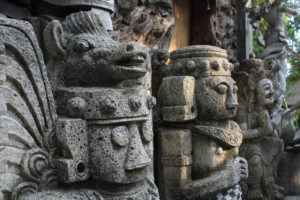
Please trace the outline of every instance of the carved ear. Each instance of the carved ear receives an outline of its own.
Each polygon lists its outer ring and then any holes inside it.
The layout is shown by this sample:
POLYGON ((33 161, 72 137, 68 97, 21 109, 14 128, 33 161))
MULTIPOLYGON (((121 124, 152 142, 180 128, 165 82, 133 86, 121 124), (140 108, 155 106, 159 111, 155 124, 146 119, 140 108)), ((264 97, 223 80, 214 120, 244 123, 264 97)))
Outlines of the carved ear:
POLYGON ((63 32, 62 25, 59 21, 55 20, 53 21, 47 25, 44 31, 44 39, 45 47, 47 51, 47 54, 52 57, 60 58, 64 57, 65 53, 65 47, 63 39, 63 32))

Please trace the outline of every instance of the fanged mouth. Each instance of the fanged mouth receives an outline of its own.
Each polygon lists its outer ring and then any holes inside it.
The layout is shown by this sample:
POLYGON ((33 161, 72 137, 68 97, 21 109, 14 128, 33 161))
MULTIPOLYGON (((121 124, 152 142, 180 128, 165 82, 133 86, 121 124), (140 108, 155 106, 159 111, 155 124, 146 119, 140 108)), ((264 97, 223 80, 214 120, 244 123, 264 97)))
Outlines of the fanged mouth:
POLYGON ((134 71, 139 70, 146 71, 145 66, 142 65, 146 62, 146 56, 142 53, 137 53, 133 55, 128 55, 118 60, 116 64, 117 65, 127 70, 132 70, 134 71))

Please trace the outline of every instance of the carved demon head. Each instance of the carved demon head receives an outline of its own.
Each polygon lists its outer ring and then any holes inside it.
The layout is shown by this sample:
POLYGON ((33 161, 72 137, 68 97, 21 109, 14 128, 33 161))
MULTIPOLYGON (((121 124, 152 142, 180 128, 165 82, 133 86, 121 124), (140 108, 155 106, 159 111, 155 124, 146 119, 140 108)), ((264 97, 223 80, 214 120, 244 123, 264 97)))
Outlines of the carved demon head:
POLYGON ((134 42, 120 43, 112 38, 111 34, 107 32, 99 16, 92 12, 79 12, 67 16, 63 22, 55 20, 50 23, 46 28, 44 34, 44 39, 49 56, 58 60, 64 60, 60 63, 63 73, 62 78, 67 86, 113 86, 125 80, 136 79, 143 77, 150 68, 149 57, 149 48, 134 42))

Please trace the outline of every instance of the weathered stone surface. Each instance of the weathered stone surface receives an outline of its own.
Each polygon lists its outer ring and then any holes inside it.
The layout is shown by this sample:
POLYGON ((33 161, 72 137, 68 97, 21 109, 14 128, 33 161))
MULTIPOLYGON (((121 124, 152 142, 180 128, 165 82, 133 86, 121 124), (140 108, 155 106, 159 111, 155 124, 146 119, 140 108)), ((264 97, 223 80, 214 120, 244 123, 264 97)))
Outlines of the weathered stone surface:
POLYGON ((167 76, 163 80, 160 96, 162 100, 162 113, 164 121, 178 122, 182 123, 163 123, 164 128, 161 129, 160 138, 161 157, 162 167, 160 184, 164 190, 160 191, 163 199, 222 199, 230 189, 236 190, 236 196, 233 198, 241 198, 241 188, 237 185, 240 180, 247 177, 248 170, 246 160, 238 156, 238 148, 241 144, 242 140, 242 135, 239 126, 234 122, 229 120, 235 116, 238 104, 237 101, 237 87, 230 75, 234 66, 227 61, 226 51, 216 47, 202 45, 204 46, 193 46, 182 48, 171 53, 171 61, 164 71, 167 76), (179 120, 172 120, 177 117, 177 113, 170 109, 164 109, 170 107, 174 108, 183 107, 194 107, 195 113, 193 117, 187 112, 182 112, 179 120), (166 114, 171 118, 165 119, 165 112, 170 112, 166 114))
POLYGON ((278 164, 282 155, 284 146, 283 141, 278 134, 281 130, 287 128, 280 126, 282 120, 282 116, 276 112, 273 112, 272 107, 274 107, 274 92, 272 80, 266 78, 263 61, 258 59, 251 58, 242 62, 240 68, 240 73, 236 74, 235 76, 240 89, 239 92, 239 110, 236 118, 242 129, 244 141, 240 151, 241 156, 243 156, 248 160, 249 166, 249 177, 247 180, 248 189, 244 189, 246 199, 283 199, 283 188, 279 187, 276 183, 277 172, 278 164))
POLYGON ((148 95, 146 90, 127 89, 93 88, 84 88, 73 87, 69 88, 59 88, 56 93, 57 101, 58 111, 61 116, 65 116, 74 118, 81 117, 87 120, 101 120, 106 119, 125 118, 129 118, 142 116, 146 116, 150 114, 149 107, 150 109, 154 106, 148 105, 148 100, 151 96, 148 95))
POLYGON ((56 163, 57 165, 57 169, 58 177, 61 182, 68 183, 76 182, 85 180, 89 178, 89 157, 87 127, 86 121, 79 119, 59 119, 56 124, 56 136, 58 141, 58 145, 62 152, 62 158, 57 159, 56 163))
POLYGON ((151 114, 151 110, 156 103, 156 99, 150 95, 149 86, 150 78, 150 56, 148 48, 135 42, 119 43, 113 35, 107 32, 107 28, 99 15, 93 11, 73 13, 61 22, 55 20, 48 24, 44 33, 45 48, 47 49, 48 69, 52 86, 51 91, 43 59, 37 41, 29 24, 8 19, 0 19, 0 34, 4 41, 0 54, 0 89, 4 95, 0 96, 0 127, 4 133, 0 138, 1 157, 0 188, 1 198, 6 200, 15 199, 24 199, 28 200, 39 199, 107 199, 111 200, 136 199, 140 200, 149 199, 160 199, 154 182, 152 166, 153 158, 153 136, 151 114), (58 110, 55 111, 52 90, 54 94, 58 110))
POLYGON ((136 41, 142 43, 150 48, 157 49, 163 49, 167 50, 170 44, 170 40, 172 36, 174 21, 173 15, 172 0, 118 0, 114 3, 116 4, 115 9, 116 7, 115 13, 112 18, 113 18, 114 30, 119 32, 121 42, 136 41))
POLYGON ((162 89, 163 99, 162 98, 163 106, 163 120, 172 122, 180 121, 185 121, 195 119, 197 115, 194 104, 195 102, 194 90, 195 86, 195 78, 191 76, 179 76, 177 77, 167 77, 163 79, 162 85, 162 89))
POLYGON ((265 68, 268 70, 268 77, 273 81, 275 93, 274 94, 276 109, 280 110, 282 103, 282 95, 285 93, 286 89, 285 75, 287 74, 287 65, 286 61, 287 55, 287 51, 285 46, 286 42, 285 27, 284 29, 283 15, 285 12, 293 15, 297 15, 297 11, 294 9, 286 7, 281 1, 277 0, 272 2, 268 1, 262 3, 258 6, 254 8, 249 9, 249 16, 251 19, 251 23, 257 30, 256 20, 263 18, 269 26, 265 32, 264 37, 265 38, 258 42, 266 49, 258 56, 258 57, 264 60, 266 64, 265 68))
POLYGON ((55 148, 53 139, 54 133, 54 124, 56 119, 56 115, 53 98, 44 63, 42 54, 30 24, 26 22, 3 18, 0 18, 0 32, 2 49, 0 53, 0 74, 1 78, 0 85, 0 133, 0 197, 5 200, 12 199, 19 199, 24 194, 35 192, 49 188, 55 183, 56 176, 54 172, 54 164, 52 154, 55 148))

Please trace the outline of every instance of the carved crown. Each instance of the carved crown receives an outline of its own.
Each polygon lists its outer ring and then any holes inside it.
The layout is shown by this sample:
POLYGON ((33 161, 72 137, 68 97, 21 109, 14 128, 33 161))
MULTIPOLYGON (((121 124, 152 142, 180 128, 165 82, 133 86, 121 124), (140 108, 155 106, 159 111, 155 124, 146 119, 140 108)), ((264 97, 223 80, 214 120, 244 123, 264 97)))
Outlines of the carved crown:
POLYGON ((234 67, 227 59, 227 55, 226 51, 220 48, 212 46, 206 45, 197 45, 193 46, 189 46, 171 52, 170 56, 171 62, 166 68, 164 73, 168 76, 177 75, 187 75, 197 77, 220 76, 231 76, 231 72, 233 71, 234 67))

